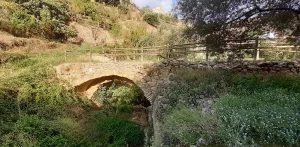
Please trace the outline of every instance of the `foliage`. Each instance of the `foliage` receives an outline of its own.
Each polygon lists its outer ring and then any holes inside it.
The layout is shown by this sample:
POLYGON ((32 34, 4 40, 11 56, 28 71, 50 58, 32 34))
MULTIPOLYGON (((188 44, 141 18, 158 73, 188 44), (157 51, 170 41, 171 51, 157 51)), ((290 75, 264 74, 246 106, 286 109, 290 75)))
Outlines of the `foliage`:
POLYGON ((300 79, 300 77, 297 75, 290 76, 286 75, 270 75, 266 76, 255 74, 250 74, 246 75, 241 75, 235 76, 232 80, 233 89, 229 91, 234 94, 237 95, 242 95, 247 94, 251 95, 253 93, 261 90, 265 90, 267 88, 271 87, 275 88, 286 89, 294 93, 300 93, 299 89, 300 87, 299 83, 300 79))
POLYGON ((195 111, 197 110, 194 110, 194 111, 189 108, 185 107, 181 107, 178 109, 176 109, 166 116, 164 122, 163 126, 163 130, 166 131, 169 136, 174 139, 186 145, 191 145, 196 143, 199 138, 204 138, 207 140, 216 135, 216 121, 214 117, 215 116, 206 116, 204 115, 202 116, 195 111))
POLYGON ((161 20, 167 23, 177 23, 178 22, 178 18, 176 16, 172 15, 164 14, 160 14, 159 17, 161 20))
POLYGON ((44 10, 48 10, 50 13, 50 19, 54 19, 60 21, 64 23, 68 22, 69 20, 68 8, 66 4, 59 0, 54 0, 50 1, 44 0, 14 0, 15 2, 19 4, 27 10, 31 12, 29 13, 33 15, 38 19, 41 19, 42 17, 42 13, 44 10))
POLYGON ((100 15, 97 9, 96 5, 92 4, 94 3, 88 2, 80 2, 79 5, 80 10, 81 8, 81 13, 82 11, 84 15, 89 16, 90 16, 93 21, 101 21, 102 19, 101 13, 100 15))
POLYGON ((0 66, 1 64, 10 63, 15 63, 23 60, 27 58, 25 55, 13 53, 0 52, 0 66))
POLYGON ((270 75, 266 76, 253 74, 247 75, 238 75, 233 78, 229 90, 228 88, 229 93, 221 98, 215 105, 219 122, 218 129, 224 141, 230 146, 242 146, 249 145, 274 144, 299 145, 299 126, 296 125, 300 118, 298 109, 300 105, 299 85, 297 81, 299 81, 299 76, 270 75))
POLYGON ((219 121, 219 130, 226 143, 230 146, 243 146, 251 144, 268 144, 272 143, 294 145, 299 145, 300 137, 298 123, 300 119, 299 111, 300 95, 295 93, 291 93, 286 90, 282 89, 270 88, 265 91, 259 92, 255 92, 251 95, 243 96, 228 95, 224 97, 216 104, 219 121))
POLYGON ((194 145, 196 140, 206 135, 213 136, 213 141, 223 142, 228 146, 259 146, 275 144, 280 145, 299 146, 299 126, 298 124, 300 117, 299 113, 300 101, 299 81, 300 77, 296 75, 291 76, 287 75, 269 75, 247 74, 235 74, 226 72, 185 70, 181 71, 174 71, 174 75, 170 77, 171 81, 176 82, 176 85, 172 85, 167 93, 163 88, 160 93, 167 99, 170 106, 163 109, 164 114, 159 113, 156 118, 163 122, 163 129, 172 140, 170 141, 176 144, 181 144, 194 145), (216 114, 204 115, 198 114, 199 110, 198 101, 204 98, 214 98, 216 97, 221 99, 213 99, 217 102, 213 106, 216 110, 216 114), (193 122, 198 122, 194 124, 203 124, 201 127, 194 127, 193 122), (200 121, 204 122, 208 121, 210 125, 206 125, 200 121))
POLYGON ((114 37, 118 37, 118 36, 122 35, 122 26, 120 24, 116 23, 115 22, 112 26, 112 30, 111 28, 110 32, 114 37))
POLYGON ((299 19, 298 19, 300 12, 299 1, 295 0, 276 1, 272 0, 247 1, 241 0, 222 0, 224 1, 216 0, 180 0, 177 7, 180 15, 192 25, 188 34, 197 38, 199 36, 204 38, 206 44, 217 44, 222 42, 222 40, 231 39, 238 39, 250 37, 254 37, 251 35, 260 35, 267 31, 275 31, 284 35, 299 36, 299 19))
POLYGON ((160 22, 159 23, 159 19, 158 14, 154 13, 147 13, 143 16, 145 21, 149 24, 153 26, 158 26, 160 22))
POLYGON ((116 107, 120 107, 124 105, 134 104, 135 102, 139 101, 139 97, 143 96, 141 91, 137 86, 133 85, 132 86, 126 83, 113 83, 112 85, 108 87, 100 85, 97 91, 93 96, 96 101, 101 103, 101 104, 114 106, 116 107))
POLYGON ((37 146, 65 146, 69 143, 66 137, 58 132, 48 127, 51 127, 46 124, 46 122, 33 115, 34 116, 24 116, 19 120, 16 123, 13 132, 3 137, 4 144, 5 146, 24 145, 29 145, 29 144, 37 146), (13 141, 11 139, 17 139, 13 141))
POLYGON ((117 147, 118 146, 138 146, 143 145, 144 141, 144 133, 138 125, 134 123, 124 119, 118 118, 101 118, 97 123, 97 128, 100 132, 99 136, 102 141, 101 146, 117 147))
POLYGON ((137 47, 140 40, 142 38, 145 36, 146 36, 147 32, 146 31, 146 27, 144 26, 133 25, 128 27, 131 28, 125 32, 124 35, 125 40, 124 41, 124 46, 129 47, 137 47))
POLYGON ((121 5, 125 5, 130 3, 130 0, 95 0, 98 2, 106 3, 107 4, 116 6, 121 5))
POLYGON ((66 146, 66 144, 80 144, 80 139, 75 139, 64 132, 53 128, 50 122, 60 117, 72 118, 68 113, 69 107, 73 105, 81 106, 85 106, 85 103, 79 102, 78 97, 72 90, 68 90, 60 84, 55 77, 55 73, 48 68, 49 64, 56 64, 63 60, 63 51, 61 54, 62 56, 49 52, 46 54, 42 53, 36 54, 26 55, 15 53, 1 53, 0 56, 6 58, 0 68, 0 72, 1 76, 0 81, 0 103, 1 107, 0 118, 0 146, 66 146), (3 75, 3 72, 10 73, 10 69, 15 74, 9 74, 3 75))
POLYGON ((35 20, 35 17, 29 14, 28 15, 28 11, 24 9, 13 3, 3 2, 2 3, 1 1, 0 6, 9 11, 9 14, 0 19, 0 29, 2 29, 11 33, 14 35, 18 36, 22 36, 27 37, 33 34, 34 32, 32 31, 36 28, 37 24, 35 20))
POLYGON ((28 1, 16 1, 18 4, 11 2, 1 2, 0 5, 4 10, 8 11, 8 14, 1 17, 0 18, 1 29, 9 32, 16 36, 22 37, 41 36, 50 39, 65 40, 70 37, 74 37, 77 36, 77 32, 71 28, 66 25, 69 20, 68 10, 65 4, 60 1, 55 1, 33 0, 28 1))
POLYGON ((182 70, 176 71, 177 75, 171 79, 170 80, 175 81, 179 84, 172 86, 172 93, 169 94, 168 97, 171 106, 174 107, 178 105, 183 101, 184 103, 189 105, 193 105, 197 104, 196 100, 204 98, 216 98, 220 96, 220 94, 226 91, 229 81, 231 78, 231 74, 227 72, 219 71, 205 71, 201 70, 197 71, 185 69, 186 70, 182 70))

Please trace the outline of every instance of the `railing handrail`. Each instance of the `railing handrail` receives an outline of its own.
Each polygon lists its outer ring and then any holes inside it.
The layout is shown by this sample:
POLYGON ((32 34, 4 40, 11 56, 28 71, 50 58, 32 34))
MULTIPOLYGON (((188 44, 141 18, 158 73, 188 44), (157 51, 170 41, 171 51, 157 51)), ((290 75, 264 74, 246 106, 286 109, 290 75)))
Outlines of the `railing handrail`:
MULTIPOLYGON (((86 51, 90 52, 90 60, 92 60, 92 52, 97 51, 110 51, 110 53, 102 53, 104 54, 114 56, 114 60, 116 61, 118 56, 132 56, 132 55, 141 57, 141 60, 144 60, 144 56, 161 56, 165 54, 167 59, 171 54, 177 54, 184 53, 182 54, 199 53, 206 53, 206 59, 209 52, 216 51, 206 47, 204 44, 197 42, 199 43, 191 43, 171 45, 153 46, 144 47, 130 48, 118 48, 84 49, 69 49, 65 50, 65 59, 67 59, 67 52, 75 52, 86 51), (130 50, 132 52, 126 52, 130 50)), ((286 43, 282 42, 271 42, 263 42, 260 40, 267 40, 260 38, 251 39, 231 40, 226 40, 226 47, 221 50, 225 52, 232 51, 254 50, 255 56, 254 60, 259 59, 259 51, 278 52, 282 52, 298 54, 298 48, 297 44, 286 43), (245 42, 247 41, 256 41, 254 42, 245 42), (289 50, 283 50, 287 48, 289 50), (249 45, 248 47, 244 45, 249 45), (235 48, 238 46, 240 48, 235 48)))

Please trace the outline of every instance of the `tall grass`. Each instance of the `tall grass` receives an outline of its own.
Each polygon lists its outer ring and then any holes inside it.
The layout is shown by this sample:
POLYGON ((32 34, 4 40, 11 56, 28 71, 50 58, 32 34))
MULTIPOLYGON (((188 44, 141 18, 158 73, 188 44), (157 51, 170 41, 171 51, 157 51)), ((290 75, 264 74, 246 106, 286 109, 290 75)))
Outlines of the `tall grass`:
POLYGON ((31 53, 15 52, 1 52, 0 74, 0 109, 0 146, 65 146, 101 146, 104 142, 107 145, 119 144, 124 145, 138 145, 143 143, 143 131, 135 124, 126 120, 120 120, 117 118, 109 118, 99 110, 95 110, 93 104, 88 100, 83 99, 70 87, 65 87, 63 81, 59 81, 56 76, 53 66, 64 62, 64 52, 59 50, 42 52, 40 51, 32 51, 31 53), (115 135, 114 131, 123 130, 121 136, 114 141, 104 137, 99 134, 104 131, 108 134, 115 135), (109 119, 109 123, 114 123, 113 128, 107 130, 100 125, 109 125, 107 121, 98 121, 104 117, 109 119), (94 113, 102 114, 96 116, 90 115, 94 113), (114 127, 118 127, 118 129, 113 130, 114 127), (139 139, 135 140, 138 135, 139 139))
POLYGON ((181 70, 174 72, 176 76, 172 76, 170 80, 176 82, 167 93, 163 88, 161 93, 167 99, 170 106, 162 108, 159 112, 158 117, 163 123, 163 129, 172 140, 178 144, 195 145, 199 138, 203 138, 207 135, 211 137, 213 142, 223 143, 230 147, 235 146, 265 146, 263 145, 299 146, 300 140, 300 129, 299 125, 300 119, 300 93, 299 88, 300 84, 298 75, 270 75, 248 74, 240 74, 223 71, 214 71, 181 70), (202 113, 203 107, 201 107, 202 99, 209 99, 214 101, 212 110, 217 113, 208 113, 208 117, 202 113), (202 123, 209 120, 209 124, 202 123), (198 122, 196 126, 193 122, 198 122))

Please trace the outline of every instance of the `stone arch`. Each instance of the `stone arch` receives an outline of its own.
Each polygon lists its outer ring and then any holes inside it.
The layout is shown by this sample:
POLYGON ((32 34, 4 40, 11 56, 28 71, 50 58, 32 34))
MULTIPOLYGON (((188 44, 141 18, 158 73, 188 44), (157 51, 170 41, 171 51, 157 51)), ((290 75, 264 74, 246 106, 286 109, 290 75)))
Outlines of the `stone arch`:
POLYGON ((112 75, 108 76, 104 76, 92 79, 89 80, 79 85, 75 86, 75 90, 78 92, 82 93, 86 93, 86 95, 88 98, 92 98, 93 95, 96 91, 99 84, 108 84, 113 82, 111 81, 117 80, 127 82, 129 84, 135 85, 141 89, 145 98, 149 103, 150 106, 151 104, 151 103, 149 99, 145 94, 145 92, 146 90, 141 86, 132 80, 126 77, 124 77, 116 75, 112 75))

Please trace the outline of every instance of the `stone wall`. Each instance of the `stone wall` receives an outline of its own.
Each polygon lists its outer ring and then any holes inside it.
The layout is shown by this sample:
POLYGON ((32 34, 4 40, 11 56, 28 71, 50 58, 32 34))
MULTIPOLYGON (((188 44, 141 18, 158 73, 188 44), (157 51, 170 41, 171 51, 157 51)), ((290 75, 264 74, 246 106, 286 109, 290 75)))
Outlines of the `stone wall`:
MULTIPOLYGON (((56 67, 58 77, 67 81, 74 87, 87 82, 90 81, 89 83, 96 83, 92 81, 97 79, 100 83, 99 78, 107 76, 114 76, 131 80, 139 86, 144 92, 149 101, 153 103, 155 98, 154 95, 157 90, 156 88, 158 84, 162 84, 164 82, 168 82, 173 70, 184 68, 193 69, 198 69, 207 70, 218 69, 244 73, 274 73, 295 74, 300 73, 300 63, 295 61, 291 62, 287 61, 272 61, 250 62, 243 62, 231 64, 225 63, 220 63, 192 62, 188 62, 181 60, 169 60, 158 63, 101 63, 68 63, 60 65, 56 67)), ((91 87, 97 85, 87 85, 84 87, 91 87)), ((90 89, 83 89, 84 92, 90 89)), ((91 94, 95 91, 90 91, 91 94)))

